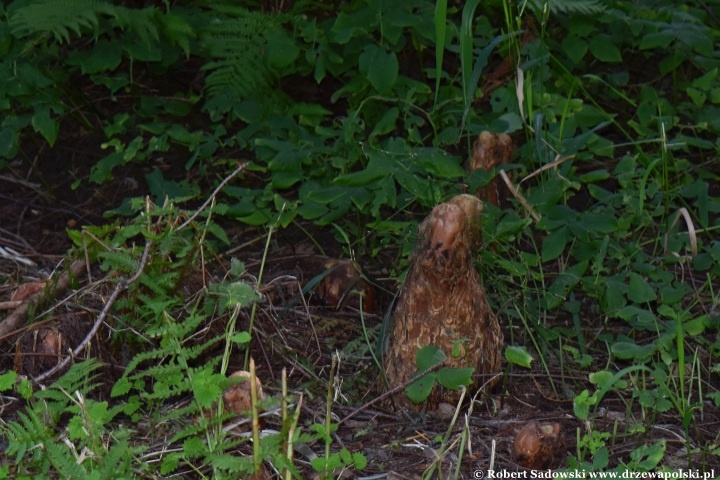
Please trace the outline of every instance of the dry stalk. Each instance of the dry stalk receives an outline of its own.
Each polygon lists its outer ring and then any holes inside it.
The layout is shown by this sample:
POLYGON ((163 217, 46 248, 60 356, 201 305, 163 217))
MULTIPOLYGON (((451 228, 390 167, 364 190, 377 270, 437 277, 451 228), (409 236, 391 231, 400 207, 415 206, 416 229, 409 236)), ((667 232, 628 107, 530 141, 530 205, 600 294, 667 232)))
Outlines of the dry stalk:
MULTIPOLYGON (((153 243, 152 241, 148 241, 145 246, 139 267, 133 276, 128 279, 120 279, 90 331, 88 333, 83 341, 66 357, 54 367, 34 379, 34 383, 39 383, 67 366, 68 363, 79 355, 91 341, 104 321, 120 293, 123 290, 130 284, 134 282, 140 277, 148 259, 150 249, 153 243)), ((80 271, 84 265, 84 261, 76 261, 73 266, 80 262, 80 271)))
POLYGON ((521 184, 526 181, 536 176, 545 171, 556 167, 568 160, 575 158, 575 155, 560 157, 560 155, 557 155, 554 161, 546 164, 541 167, 525 177, 517 184, 521 184))
POLYGON ((675 226, 678 222, 681 215, 684 219, 686 224, 691 245, 691 252, 693 257, 697 256, 698 252, 696 231, 688 210, 684 207, 681 207, 676 213, 673 221, 664 237, 664 252, 667 256, 668 250, 668 241, 669 233, 675 226))
MULTIPOLYGON (((27 299, 0 323, 0 340, 10 335, 22 325, 29 309, 38 305, 43 296, 43 292, 41 291, 27 299)), ((71 281, 71 275, 67 272, 62 273, 57 282, 51 289, 47 296, 56 297, 69 288, 71 281)), ((72 263, 69 270, 73 277, 78 277, 82 273, 85 263, 82 259, 72 263)))
POLYGON ((507 186, 510 191, 521 204, 532 218, 537 222, 541 221, 540 220, 540 216, 534 212, 534 210, 521 193, 517 190, 508 176, 504 170, 500 170, 499 174, 507 186))
POLYGON ((229 181, 246 168, 250 163, 246 161, 239 165, 231 174, 224 178, 220 184, 216 188, 212 193, 200 207, 182 224, 178 227, 177 231, 181 230, 186 227, 193 222, 198 215, 214 200, 216 196, 219 192, 229 181))
POLYGON ((338 426, 339 426, 357 414, 365 410, 374 404, 396 393, 409 385, 422 376, 440 369, 445 364, 440 363, 415 375, 406 381, 387 391, 375 398, 367 402, 361 406, 355 409, 343 418, 337 422, 338 426))

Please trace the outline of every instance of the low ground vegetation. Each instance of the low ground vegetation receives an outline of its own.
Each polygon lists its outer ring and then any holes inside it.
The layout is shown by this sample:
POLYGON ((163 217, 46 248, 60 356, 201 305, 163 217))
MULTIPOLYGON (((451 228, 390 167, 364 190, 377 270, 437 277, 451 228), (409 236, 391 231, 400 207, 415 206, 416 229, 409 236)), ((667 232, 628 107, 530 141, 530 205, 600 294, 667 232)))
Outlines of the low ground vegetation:
POLYGON ((560 424, 567 456, 560 467, 571 471, 720 472, 719 322, 720 101, 719 6, 714 2, 580 0, 508 2, 498 1, 189 1, 15 0, 0 7, 0 197, 0 294, 7 312, 0 324, 1 476, 17 478, 312 477, 370 476, 395 470, 409 477, 468 478, 489 468, 517 470, 511 439, 528 419, 560 424), (451 416, 393 414, 387 403, 366 404, 382 394, 382 345, 398 284, 406 273, 418 223, 436 205, 457 194, 492 188, 499 205, 486 204, 476 263, 490 302, 501 319, 506 346, 503 378, 495 391, 461 404, 451 416), (351 258, 379 291, 375 311, 316 305, 314 287, 324 274, 326 257, 351 258), (235 370, 248 370, 262 381, 266 396, 242 426, 220 401, 235 370), (477 135, 484 131, 509 134, 516 149, 509 163, 468 173, 466 163, 477 135), (30 282, 37 285, 29 297, 12 293, 30 282))

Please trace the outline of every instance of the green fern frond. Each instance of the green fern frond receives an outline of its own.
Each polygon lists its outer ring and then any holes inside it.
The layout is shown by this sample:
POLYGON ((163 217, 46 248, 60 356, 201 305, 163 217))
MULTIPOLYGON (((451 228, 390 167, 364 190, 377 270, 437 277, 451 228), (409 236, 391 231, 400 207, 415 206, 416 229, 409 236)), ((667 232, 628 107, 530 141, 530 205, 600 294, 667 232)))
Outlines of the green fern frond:
MULTIPOLYGON (((140 281, 142 285, 152 290, 160 298, 171 295, 176 286, 180 276, 179 271, 171 271, 164 273, 155 273, 152 275, 146 275, 141 277, 140 281)), ((154 301, 150 297, 149 302, 154 301)))
POLYGON ((37 456, 38 452, 33 452, 37 447, 52 436, 52 431, 45 424, 40 415, 32 410, 28 410, 27 413, 18 412, 18 416, 19 420, 10 422, 5 426, 8 443, 8 447, 5 453, 8 457, 15 456, 16 463, 25 457, 25 453, 32 452, 37 456))
POLYGON ((598 0, 552 0, 550 3, 551 10, 557 13, 571 14, 594 15, 604 12, 607 7, 602 1, 598 0))
MULTIPOLYGON (((92 359, 74 364, 68 371, 55 382, 47 388, 34 393, 35 398, 42 401, 35 403, 34 408, 29 408, 24 412, 18 412, 18 421, 8 422, 5 428, 9 443, 6 453, 9 457, 15 455, 17 463, 28 454, 32 454, 36 460, 42 457, 44 450, 37 446, 42 445, 46 446, 55 442, 55 435, 52 423, 53 419, 63 413, 67 412, 71 403, 68 393, 78 391, 84 396, 98 385, 93 382, 97 377, 96 370, 102 365, 96 360, 92 359)), ((59 468, 52 456, 45 456, 44 459, 49 459, 55 467, 59 468)))
POLYGON ((278 19, 272 16, 257 12, 252 12, 237 6, 219 3, 211 5, 217 16, 201 35, 203 48, 210 59, 201 69, 207 73, 206 84, 208 95, 211 99, 220 95, 230 95, 240 99, 268 92, 277 75, 273 68, 271 57, 271 45, 276 44, 287 37, 278 19))
POLYGON ((101 268, 106 271, 111 271, 130 273, 135 273, 139 267, 139 263, 137 259, 128 254, 128 252, 123 250, 124 251, 103 251, 98 254, 99 258, 102 259, 101 268))
MULTIPOLYGON (((205 342, 205 343, 197 345, 190 347, 186 347, 183 349, 184 355, 187 359, 193 359, 197 358, 201 355, 207 350, 214 345, 226 339, 223 335, 220 335, 205 342)), ((208 360, 208 365, 214 365, 220 362, 220 357, 215 357, 209 361, 208 360)))
POLYGON ((49 411, 54 414, 59 414, 63 412, 71 402, 67 395, 69 393, 79 392, 84 396, 99 386, 95 381, 99 375, 96 371, 102 366, 96 358, 91 358, 87 360, 73 364, 68 371, 64 374, 49 387, 34 393, 35 398, 43 400, 49 411))
MULTIPOLYGON (((141 365, 152 360, 157 360, 177 355, 176 347, 167 341, 161 348, 148 351, 137 354, 131 361, 126 368, 123 378, 132 381, 147 377, 162 379, 172 378, 185 375, 182 367, 176 363, 172 362, 157 365, 144 369, 132 374, 141 365)), ((210 347, 224 340, 224 336, 220 335, 209 340, 202 344, 191 347, 183 347, 180 352, 185 360, 190 360, 198 357, 210 347)), ((209 365, 214 365, 219 362, 220 358, 215 358, 210 361, 209 365)))
MULTIPOLYGON (((97 35, 102 19, 108 18, 115 22, 113 27, 134 32, 145 43, 159 40, 159 26, 163 24, 159 11, 154 7, 136 9, 119 6, 103 0, 37 0, 10 12, 10 25, 12 33, 18 37, 41 34, 40 38, 50 33, 58 43, 70 42, 72 32, 79 37, 88 32, 97 35)), ((174 38, 182 40, 179 35, 187 31, 175 22, 170 24, 176 29, 174 38)))
POLYGON ((271 72, 255 52, 247 51, 233 55, 226 60, 221 61, 209 62, 202 67, 203 71, 210 72, 206 77, 207 95, 211 97, 224 93, 230 93, 241 98, 246 98, 270 88, 273 78, 271 72))
POLYGON ((148 43, 152 40, 159 41, 159 36, 158 25, 160 24, 159 17, 159 11, 154 7, 149 7, 141 9, 135 9, 118 6, 113 9, 112 14, 119 27, 124 30, 127 29, 132 31, 139 36, 143 42, 148 43))
POLYGON ((66 444, 62 443, 56 443, 53 441, 45 441, 43 447, 47 457, 61 478, 85 478, 88 473, 76 461, 75 457, 66 444))
POLYGON ((10 16, 10 27, 13 34, 19 37, 40 33, 50 32, 58 42, 69 42, 71 31, 80 36, 87 30, 96 31, 99 24, 99 14, 112 12, 113 8, 111 4, 98 0, 38 0, 15 10, 10 16))

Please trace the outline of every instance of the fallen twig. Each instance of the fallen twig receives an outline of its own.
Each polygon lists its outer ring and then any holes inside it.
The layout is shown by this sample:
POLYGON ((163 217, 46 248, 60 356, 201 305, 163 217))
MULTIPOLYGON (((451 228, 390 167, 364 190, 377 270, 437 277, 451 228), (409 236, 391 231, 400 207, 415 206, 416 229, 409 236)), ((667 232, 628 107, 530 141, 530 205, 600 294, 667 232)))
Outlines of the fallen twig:
POLYGON ((23 304, 23 301, 3 301, 5 302, 0 302, 0 310, 11 310, 17 308, 23 304))
MULTIPOLYGON (((8 335, 21 326, 24 321, 28 311, 31 307, 35 307, 43 296, 41 291, 36 294, 28 298, 0 323, 0 341, 8 335)), ((53 286, 48 294, 49 296, 56 297, 70 287, 71 277, 68 272, 63 272, 55 285, 53 286)), ((73 277, 78 277, 82 273, 85 264, 84 260, 79 260, 72 263, 69 270, 73 277)))
POLYGON ((664 252, 667 256, 668 250, 668 239, 670 231, 673 229, 678 222, 681 216, 684 218, 687 228, 691 246, 691 252, 693 257, 696 257, 698 253, 697 237, 693 222, 688 211, 685 207, 681 207, 676 213, 673 221, 664 237, 664 252))
POLYGON ((443 367, 444 363, 440 363, 415 375, 403 383, 385 392, 379 396, 369 401, 352 411, 338 422, 338 426, 342 424, 357 414, 365 410, 370 406, 394 394, 408 386, 422 376, 437 370, 443 367))
POLYGON ((237 167, 235 171, 234 171, 223 180, 206 200, 184 223, 179 226, 177 230, 181 230, 191 224, 200 213, 214 200, 216 196, 223 187, 234 177, 242 171, 248 166, 250 162, 246 161, 237 167))
POLYGON ((523 195, 517 190, 508 176, 504 170, 500 170, 499 174, 507 186, 510 191, 521 204, 532 218, 537 222, 541 221, 539 215, 535 213, 533 208, 527 201, 523 195))
POLYGON ((545 171, 550 169, 555 168, 564 162, 575 158, 575 155, 566 156, 562 157, 559 155, 557 155, 554 161, 546 164, 541 167, 525 177, 517 184, 521 184, 524 182, 545 171))
MULTIPOLYGON (((149 240, 145 246, 139 267, 135 274, 128 279, 120 279, 111 294, 93 326, 84 339, 74 350, 59 363, 51 369, 32 380, 36 383, 39 383, 65 367, 70 361, 78 356, 91 341, 104 321, 120 293, 123 290, 130 284, 136 281, 140 276, 147 262, 149 252, 153 242, 149 240)), ((81 268, 85 263, 81 261, 81 268)))

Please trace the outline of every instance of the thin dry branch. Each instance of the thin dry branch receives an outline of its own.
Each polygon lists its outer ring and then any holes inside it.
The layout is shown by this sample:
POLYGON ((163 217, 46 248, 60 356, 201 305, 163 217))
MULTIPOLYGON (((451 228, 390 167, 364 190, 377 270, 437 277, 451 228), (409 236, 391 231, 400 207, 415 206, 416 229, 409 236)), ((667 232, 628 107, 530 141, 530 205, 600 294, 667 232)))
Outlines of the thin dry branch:
POLYGON ((393 395, 399 391, 405 388, 422 376, 435 371, 443 367, 444 363, 439 363, 430 368, 411 377, 411 378, 404 382, 376 397, 357 408, 352 411, 338 422, 338 426, 341 425, 354 416, 369 408, 372 405, 384 399, 393 395))
MULTIPOLYGON (((0 341, 19 328, 23 323, 30 308, 37 306, 43 296, 43 292, 41 291, 36 294, 28 298, 15 310, 4 319, 0 324, 0 341)), ((57 297, 70 287, 71 277, 68 272, 63 272, 57 282, 51 289, 47 296, 53 297, 57 297)), ((73 277, 79 277, 83 271, 85 263, 82 259, 72 263, 69 269, 73 277)))
POLYGON ((526 181, 534 177, 547 170, 555 168, 561 164, 568 160, 574 159, 575 155, 566 156, 562 157, 559 155, 557 155, 554 161, 544 165, 527 176, 521 180, 518 184, 521 184, 526 181))
MULTIPOLYGON (((119 280, 104 307, 93 326, 84 339, 74 350, 59 363, 51 369, 32 380, 36 383, 39 383, 65 367, 70 361, 78 356, 91 341, 104 321, 120 293, 123 290, 130 284, 136 281, 140 276, 147 262, 149 253, 153 243, 152 241, 148 241, 145 246, 139 267, 133 276, 128 279, 121 279, 119 280)), ((80 262, 82 267, 85 262, 80 262)))
POLYGON ((532 207, 527 201, 523 195, 516 189, 513 183, 505 172, 504 170, 500 170, 499 174, 507 186, 510 191, 521 204, 532 218, 537 222, 541 221, 540 220, 540 216, 536 213, 532 207))
POLYGON ((223 180, 206 200, 184 223, 179 226, 177 230, 181 230, 191 224, 200 213, 214 200, 216 196, 223 187, 233 178, 242 171, 250 164, 247 160, 240 165, 229 175, 225 178, 223 180))
POLYGON ((697 237, 693 222, 688 211, 685 207, 681 207, 676 213, 673 221, 664 237, 664 251, 666 255, 668 251, 668 239, 669 233, 675 226, 678 222, 681 216, 684 218, 687 228, 691 246, 691 252, 693 257, 698 255, 697 237))
POLYGON ((0 302, 0 310, 11 310, 16 308, 22 305, 24 301, 6 301, 4 302, 0 302))

